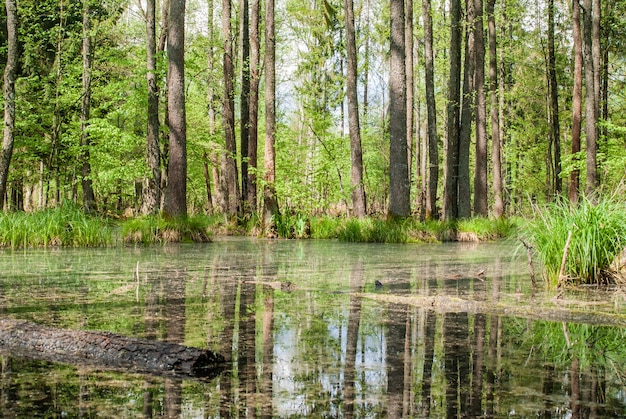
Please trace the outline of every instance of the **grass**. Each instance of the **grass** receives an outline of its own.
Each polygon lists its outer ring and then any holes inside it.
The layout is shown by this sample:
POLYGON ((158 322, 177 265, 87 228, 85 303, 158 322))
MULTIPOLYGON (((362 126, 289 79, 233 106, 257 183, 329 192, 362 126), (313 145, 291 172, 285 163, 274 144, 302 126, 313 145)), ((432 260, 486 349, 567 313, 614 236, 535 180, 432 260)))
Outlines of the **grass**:
POLYGON ((122 222, 121 229, 122 241, 125 243, 139 243, 143 244, 181 242, 210 242, 210 226, 216 223, 218 219, 201 215, 177 218, 166 218, 159 215, 152 215, 133 218, 122 222))
POLYGON ((616 272, 610 267, 626 247, 626 203, 614 197, 602 199, 596 204, 585 198, 575 207, 571 207, 568 202, 556 203, 536 210, 534 219, 525 226, 524 231, 529 241, 537 251, 544 266, 545 274, 548 283, 554 286, 560 283, 560 271, 568 236, 571 231, 571 239, 567 252, 567 257, 563 272, 566 279, 575 284, 596 284, 609 281, 616 272))
POLYGON ((57 246, 74 247, 96 247, 109 246, 114 243, 113 228, 109 222, 104 218, 85 214, 78 206, 65 202, 62 206, 33 213, 18 212, 9 214, 0 212, 0 247, 16 248, 57 246))

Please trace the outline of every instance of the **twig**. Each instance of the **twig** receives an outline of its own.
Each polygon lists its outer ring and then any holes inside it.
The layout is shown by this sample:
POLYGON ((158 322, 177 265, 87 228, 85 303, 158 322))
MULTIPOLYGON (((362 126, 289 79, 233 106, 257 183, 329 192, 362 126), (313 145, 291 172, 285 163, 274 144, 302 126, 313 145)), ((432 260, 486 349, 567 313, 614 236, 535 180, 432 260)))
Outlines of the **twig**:
POLYGON ((520 240, 526 249, 527 251, 527 255, 529 266, 530 271, 530 275, 533 287, 536 291, 537 286, 535 276, 533 260, 532 251, 533 247, 527 242, 522 238, 520 238, 520 240))

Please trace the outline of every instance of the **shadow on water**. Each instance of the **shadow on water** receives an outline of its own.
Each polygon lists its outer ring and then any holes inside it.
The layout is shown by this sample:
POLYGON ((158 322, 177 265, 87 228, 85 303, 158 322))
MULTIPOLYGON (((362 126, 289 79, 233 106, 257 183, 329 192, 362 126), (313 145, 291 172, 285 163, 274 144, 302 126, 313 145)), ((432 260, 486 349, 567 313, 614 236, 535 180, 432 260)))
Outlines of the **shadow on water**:
POLYGON ((228 360, 226 371, 210 380, 181 379, 111 371, 106 369, 27 360, 14 353, 1 355, 0 417, 187 417, 191 418, 360 417, 537 417, 578 418, 626 417, 625 329, 626 301, 623 291, 572 291, 557 303, 549 292, 533 293, 524 260, 517 260, 510 244, 387 245, 305 241, 261 241, 246 239, 226 239, 209 244, 117 249, 7 251, 0 253, 0 309, 4 318, 23 319, 53 327, 110 331, 143 339, 164 341, 217 351, 228 360), (577 310, 576 323, 541 317, 549 309, 577 310), (471 301, 473 309, 458 310, 459 301, 471 301))

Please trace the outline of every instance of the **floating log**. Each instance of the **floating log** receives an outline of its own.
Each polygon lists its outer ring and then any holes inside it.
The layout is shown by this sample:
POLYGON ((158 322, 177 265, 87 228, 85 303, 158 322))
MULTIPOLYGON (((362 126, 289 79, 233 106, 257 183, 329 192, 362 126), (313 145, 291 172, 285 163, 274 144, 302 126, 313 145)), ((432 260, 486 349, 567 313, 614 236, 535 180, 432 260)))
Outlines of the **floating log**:
POLYGON ((155 375, 185 378, 205 378, 217 376, 224 366, 224 358, 219 354, 209 351, 168 342, 138 339, 112 333, 54 328, 22 320, 0 319, 0 354, 77 365, 96 367, 111 370, 120 370, 133 373, 146 373, 155 375))

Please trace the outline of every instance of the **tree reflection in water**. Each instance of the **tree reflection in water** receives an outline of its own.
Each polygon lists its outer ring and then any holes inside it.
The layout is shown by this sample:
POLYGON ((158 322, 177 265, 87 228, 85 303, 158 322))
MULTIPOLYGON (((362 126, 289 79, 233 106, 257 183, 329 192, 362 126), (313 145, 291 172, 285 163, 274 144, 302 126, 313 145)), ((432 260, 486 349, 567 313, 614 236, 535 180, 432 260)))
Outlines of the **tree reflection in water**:
MULTIPOLYGON (((392 246, 280 241, 227 240, 222 243, 142 249, 125 252, 110 250, 35 252, 2 258, 5 278, 0 284, 3 315, 66 327, 86 327, 218 350, 231 361, 223 375, 209 380, 177 380, 72 367, 2 356, 0 417, 62 416, 153 417, 242 417, 255 418, 294 417, 501 417, 509 415, 551 417, 618 417, 626 415, 626 377, 620 366, 626 364, 625 332, 623 327, 543 321, 470 312, 450 312, 438 307, 379 302, 374 297, 383 295, 424 296, 442 295, 496 304, 529 298, 532 290, 526 276, 513 274, 523 267, 488 246, 392 246), (486 269, 482 278, 462 274, 486 269), (280 283, 294 283, 293 289, 280 287, 280 283)), ((624 305, 614 304, 615 315, 624 315, 624 305)))

